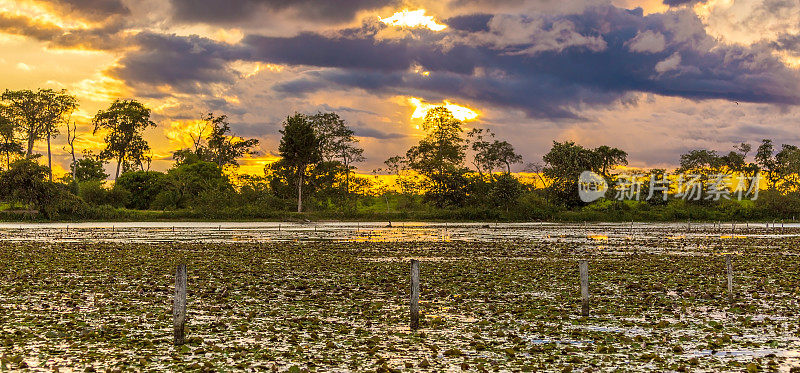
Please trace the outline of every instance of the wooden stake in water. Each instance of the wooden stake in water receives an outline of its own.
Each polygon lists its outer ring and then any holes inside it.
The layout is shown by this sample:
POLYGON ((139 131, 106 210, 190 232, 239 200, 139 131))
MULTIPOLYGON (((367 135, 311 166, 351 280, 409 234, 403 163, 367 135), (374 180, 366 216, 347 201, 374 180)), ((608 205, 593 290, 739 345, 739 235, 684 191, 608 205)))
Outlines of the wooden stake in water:
POLYGON ((727 277, 727 282, 728 296, 729 302, 733 303, 733 274, 731 258, 731 254, 726 254, 725 257, 727 277))
POLYGON ((588 277, 588 260, 579 260, 580 284, 581 296, 582 300, 581 315, 585 317, 589 316, 589 291, 588 286, 589 282, 588 277))
POLYGON ((420 291, 419 284, 419 260, 411 259, 411 285, 410 308, 410 328, 416 331, 419 327, 419 295, 420 291))
POLYGON ((187 269, 185 264, 179 264, 176 269, 175 282, 175 291, 173 304, 174 330, 174 345, 178 346, 184 344, 184 334, 186 318, 187 292, 187 269))

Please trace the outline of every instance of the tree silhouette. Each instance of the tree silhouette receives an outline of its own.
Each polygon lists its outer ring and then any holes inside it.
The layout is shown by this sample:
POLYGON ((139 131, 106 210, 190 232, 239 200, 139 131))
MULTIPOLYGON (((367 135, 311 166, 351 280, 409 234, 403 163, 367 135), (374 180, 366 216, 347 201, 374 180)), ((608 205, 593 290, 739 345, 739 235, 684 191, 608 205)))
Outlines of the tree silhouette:
POLYGON ((77 101, 75 96, 69 95, 66 90, 57 91, 50 89, 40 89, 35 92, 31 90, 19 90, 15 91, 7 90, 0 97, 4 103, 4 107, 7 117, 14 123, 14 127, 24 135, 27 143, 26 157, 31 158, 33 154, 33 149, 35 142, 43 138, 47 139, 48 175, 52 182, 52 161, 50 143, 51 138, 57 136, 59 125, 68 121, 71 114, 77 107, 77 101))
POLYGON ((183 149, 173 152, 173 158, 180 163, 192 163, 196 161, 203 161, 212 162, 221 167, 230 166, 238 166, 237 159, 249 154, 255 154, 253 148, 259 145, 259 139, 243 139, 231 133, 231 129, 226 115, 216 116, 210 112, 203 116, 196 135, 192 135, 194 149, 183 149))
POLYGON ((5 111, 3 107, 0 107, 0 152, 5 155, 6 170, 10 169, 12 155, 20 155, 24 153, 24 151, 21 143, 19 143, 15 135, 13 122, 5 115, 5 111))
POLYGON ((364 161, 363 152, 365 151, 357 146, 358 140, 354 133, 336 113, 319 113, 310 117, 315 130, 320 140, 320 149, 322 157, 329 162, 336 160, 341 162, 345 175, 345 191, 349 194, 350 188, 350 175, 353 168, 352 164, 364 161))
POLYGON ((283 125, 283 129, 279 131, 282 135, 279 147, 279 152, 285 165, 295 174, 297 181, 297 212, 302 212, 303 208, 302 199, 302 193, 304 181, 307 175, 309 166, 316 164, 322 160, 321 151, 321 142, 314 129, 312 122, 309 117, 303 114, 296 113, 296 114, 287 118, 283 125))
POLYGON ((156 127, 155 123, 150 120, 150 110, 141 103, 134 100, 116 100, 108 109, 99 111, 93 119, 94 133, 104 130, 108 132, 105 137, 106 147, 99 155, 101 159, 113 159, 117 161, 115 180, 120 174, 120 169, 125 172, 133 169, 137 166, 144 171, 143 163, 151 158, 146 154, 151 148, 142 136, 142 132, 149 127, 156 127))

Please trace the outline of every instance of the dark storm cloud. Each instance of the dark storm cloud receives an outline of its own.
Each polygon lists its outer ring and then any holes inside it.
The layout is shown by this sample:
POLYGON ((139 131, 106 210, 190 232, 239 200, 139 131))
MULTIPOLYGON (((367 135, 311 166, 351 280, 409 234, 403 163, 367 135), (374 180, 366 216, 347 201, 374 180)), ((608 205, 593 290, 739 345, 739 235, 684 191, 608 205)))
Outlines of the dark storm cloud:
POLYGON ((705 0, 663 0, 663 4, 675 7, 683 5, 692 5, 698 3, 703 3, 707 1, 705 0))
POLYGON ((247 37, 241 42, 252 51, 252 58, 277 63, 295 65, 310 65, 324 67, 336 67, 359 68, 388 71, 408 68, 408 61, 405 57, 409 55, 407 43, 380 42, 370 39, 333 38, 311 33, 303 33, 290 38, 278 37, 268 37, 252 35, 247 37))
POLYGON ((790 34, 783 34, 778 37, 778 39, 770 44, 772 47, 778 50, 785 51, 795 56, 800 56, 800 34, 796 35, 790 34))
POLYGON ((171 0, 174 18, 180 21, 191 22, 201 22, 215 24, 228 24, 243 21, 251 20, 255 15, 279 11, 289 11, 299 18, 333 22, 351 21, 357 12, 363 10, 370 10, 399 3, 399 0, 359 0, 337 1, 297 0, 229 0, 225 1, 213 0, 171 0))
MULTIPOLYGON (((201 92, 211 83, 232 83, 238 75, 227 66, 230 61, 243 60, 320 68, 278 82, 271 87, 283 97, 300 97, 315 91, 361 89, 377 94, 423 96, 427 99, 461 99, 504 108, 520 110, 533 117, 556 118, 576 118, 584 105, 604 105, 620 100, 629 92, 644 92, 695 99, 717 99, 794 105, 800 103, 800 77, 771 54, 774 48, 762 43, 748 47, 720 43, 706 33, 702 22, 688 9, 644 16, 641 9, 627 10, 609 6, 589 8, 580 14, 550 15, 472 16, 447 20, 458 27, 441 32, 416 30, 399 38, 383 38, 380 33, 386 26, 374 22, 333 34, 302 33, 291 37, 247 36, 236 46, 197 37, 184 37, 146 33, 137 35, 133 43, 138 49, 126 54, 111 72, 131 85, 169 85, 177 91, 201 92), (428 77, 413 72, 416 66, 430 72, 428 77), (637 45, 649 41, 648 46, 637 45)), ((792 41, 786 36, 776 46, 790 48, 792 41)))
POLYGON ((356 136, 361 137, 373 138, 381 140, 396 139, 407 137, 407 135, 396 133, 383 132, 383 131, 377 129, 364 126, 355 126, 354 131, 356 136))
POLYGON ((156 34, 145 32, 135 36, 131 42, 138 49, 126 54, 109 72, 112 76, 126 81, 131 85, 157 86, 168 85, 177 90, 190 93, 207 92, 211 83, 232 83, 238 75, 227 66, 228 62, 241 59, 245 55, 228 45, 197 36, 184 37, 173 35, 156 34))
POLYGON ((337 68, 326 72, 303 76, 278 86, 285 93, 295 91, 300 94, 333 86, 351 87, 396 94, 423 90, 434 96, 464 98, 522 110, 533 116, 557 117, 574 117, 574 111, 579 105, 611 103, 630 90, 699 99, 719 98, 739 101, 798 104, 798 73, 788 69, 765 48, 723 45, 707 35, 701 22, 692 12, 683 11, 643 16, 641 9, 630 11, 609 6, 589 9, 582 14, 550 17, 543 22, 545 30, 567 20, 581 37, 602 37, 605 48, 586 48, 579 45, 531 53, 520 52, 536 47, 542 40, 533 39, 521 45, 517 42, 506 47, 479 42, 487 37, 495 37, 497 33, 473 32, 470 39, 443 45, 447 33, 422 32, 418 35, 397 40, 382 40, 367 34, 357 38, 324 36, 308 33, 286 38, 250 36, 242 42, 255 59, 277 63, 337 68), (665 39, 663 50, 646 53, 633 52, 629 44, 637 34, 648 30, 663 35, 665 39), (431 72, 428 78, 408 72, 416 64, 431 72))
POLYGON ((489 27, 488 22, 492 19, 493 15, 489 14, 473 14, 471 15, 463 15, 450 18, 444 21, 444 24, 455 30, 471 32, 489 31, 489 27))

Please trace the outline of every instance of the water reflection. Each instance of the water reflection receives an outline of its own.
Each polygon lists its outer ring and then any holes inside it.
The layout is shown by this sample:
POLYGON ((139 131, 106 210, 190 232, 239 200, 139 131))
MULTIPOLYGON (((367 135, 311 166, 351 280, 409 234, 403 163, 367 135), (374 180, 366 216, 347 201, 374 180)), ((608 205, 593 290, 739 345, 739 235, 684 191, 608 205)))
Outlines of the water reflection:
POLYGON ((532 223, 439 223, 405 222, 390 224, 386 222, 327 222, 305 223, 270 222, 86 222, 82 223, 0 223, 0 241, 80 242, 138 242, 147 243, 170 242, 208 242, 213 243, 319 241, 370 242, 435 242, 464 241, 483 242, 524 240, 529 241, 560 242, 566 240, 573 242, 584 242, 663 239, 672 240, 693 236, 716 237, 721 239, 740 238, 751 236, 785 236, 794 235, 800 231, 796 225, 787 225, 784 229, 778 230, 761 227, 747 228, 741 227, 737 235, 721 235, 719 225, 709 224, 693 224, 688 231, 684 223, 619 223, 578 224, 532 223), (674 233, 682 230, 686 232, 679 236, 674 233))

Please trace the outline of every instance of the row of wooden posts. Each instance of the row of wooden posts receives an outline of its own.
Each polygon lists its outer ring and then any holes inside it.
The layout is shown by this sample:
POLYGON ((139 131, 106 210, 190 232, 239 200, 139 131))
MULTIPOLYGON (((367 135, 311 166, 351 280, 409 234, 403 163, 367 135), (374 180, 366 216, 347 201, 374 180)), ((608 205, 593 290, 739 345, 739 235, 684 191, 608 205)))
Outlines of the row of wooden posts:
MULTIPOLYGON (((712 222, 712 230, 716 229, 723 230, 723 222, 712 222)), ((691 220, 687 220, 686 229, 687 231, 691 231, 691 220)), ((734 233, 736 229, 736 222, 731 223, 731 232, 734 233)), ((773 219, 772 226, 773 231, 777 228, 777 221, 773 219)), ((634 227, 634 222, 630 222, 629 228, 632 235, 634 227)), ((782 220, 779 225, 782 233, 784 230, 784 222, 782 220)), ((745 231, 749 230, 749 222, 745 222, 745 231)), ((765 229, 770 229, 770 224, 768 221, 765 225, 765 229)), ((282 229, 281 224, 278 224, 277 229, 279 233, 282 229)), ((448 226, 445 222, 444 227, 445 233, 448 229, 448 226)), ((584 221, 583 224, 584 228, 588 226, 588 222, 584 221)), ((356 231, 360 232, 360 222, 357 226, 356 231)), ((69 231, 69 224, 64 229, 65 231, 69 231)), ((171 229, 174 234, 175 231, 175 226, 172 226, 171 229)), ((115 226, 110 227, 113 233, 115 230, 115 226)), ((218 226, 218 231, 222 231, 221 225, 218 226)), ((317 232, 317 225, 314 226, 314 231, 317 232)), ((403 223, 400 227, 401 231, 404 227, 403 223)), ((392 227, 390 223, 387 227, 392 227)))
MULTIPOLYGON (((716 229, 723 230, 723 223, 718 221, 719 222, 712 222, 712 230, 716 229)), ((736 225, 735 221, 730 223, 731 229, 732 234, 736 232, 736 225)), ((691 232, 691 220, 687 220, 686 230, 691 232)), ((783 219, 780 222, 780 230, 782 234, 785 228, 783 219)), ((772 224, 772 230, 775 230, 777 227, 777 221, 773 219, 772 224)), ((745 228, 744 226, 745 231, 749 231, 750 227, 748 222, 744 222, 745 228)), ((768 221, 765 225, 765 229, 770 229, 770 224, 768 221)), ((633 228, 633 222, 631 222, 630 227, 631 231, 633 228)), ((754 227, 756 226, 754 223, 754 227)))
MULTIPOLYGON (((175 292, 173 304, 174 345, 182 345, 185 340, 185 332, 187 297, 187 268, 185 264, 179 264, 176 269, 175 280, 175 292)), ((419 261, 412 258, 410 269, 411 284, 410 299, 410 328, 416 331, 419 327, 420 270, 419 261)), ((581 303, 581 313, 582 317, 588 317, 590 309, 589 276, 589 260, 579 260, 579 268, 581 303)), ((731 254, 725 254, 725 263, 727 275, 727 290, 729 302, 733 303, 733 270, 731 260, 731 254)))

